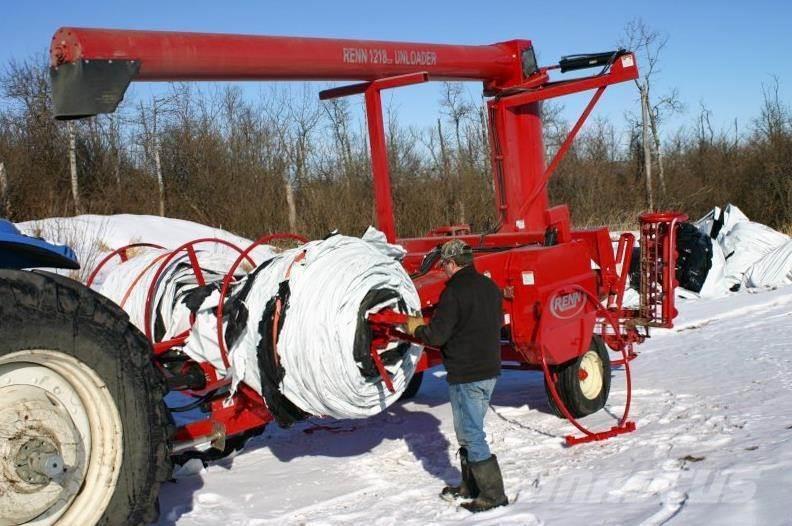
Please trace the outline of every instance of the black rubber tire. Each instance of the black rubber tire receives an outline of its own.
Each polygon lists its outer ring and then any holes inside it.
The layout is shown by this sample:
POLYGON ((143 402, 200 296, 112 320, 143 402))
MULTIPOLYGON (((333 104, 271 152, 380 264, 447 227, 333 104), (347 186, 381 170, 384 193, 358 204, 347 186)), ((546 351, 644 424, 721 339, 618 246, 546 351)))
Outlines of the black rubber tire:
MULTIPOLYGON (((565 363, 551 368, 551 373, 558 375, 555 387, 558 394, 564 404, 573 417, 580 418, 596 412, 604 407, 608 399, 611 380, 611 366, 607 348, 599 335, 593 335, 588 352, 595 352, 602 363, 602 386, 599 393, 593 398, 586 397, 581 390, 579 375, 580 368, 584 355, 565 363)), ((554 413, 561 418, 566 418, 555 403, 545 379, 545 388, 550 406, 554 413)))
POLYGON ((163 398, 166 391, 165 379, 151 361, 151 347, 141 332, 130 323, 127 314, 108 299, 72 280, 51 273, 10 270, 0 270, 0 356, 26 349, 49 349, 73 356, 92 368, 107 385, 121 417, 123 430, 123 457, 117 484, 108 506, 99 522, 103 525, 145 525, 157 521, 159 513, 158 498, 160 484, 171 477, 170 438, 173 430, 163 398))
POLYGON ((399 400, 402 401, 408 400, 416 396, 421 386, 424 372, 420 371, 415 373, 400 397, 399 400))

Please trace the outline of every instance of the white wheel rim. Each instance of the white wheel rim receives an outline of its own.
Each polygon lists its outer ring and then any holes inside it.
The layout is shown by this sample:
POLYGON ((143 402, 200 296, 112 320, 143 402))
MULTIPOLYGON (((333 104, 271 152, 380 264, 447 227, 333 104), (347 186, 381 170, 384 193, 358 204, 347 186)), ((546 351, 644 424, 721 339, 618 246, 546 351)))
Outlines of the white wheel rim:
POLYGON ((585 371, 585 378, 580 379, 580 386, 582 394, 589 400, 595 399, 601 392, 603 385, 603 366, 602 361, 598 354, 594 351, 589 351, 581 358, 580 370, 585 371))
POLYGON ((53 350, 24 350, 0 357, 0 526, 23 524, 39 526, 57 524, 81 526, 98 522, 108 505, 117 484, 123 453, 121 418, 106 384, 89 366, 69 355, 53 350), (19 460, 30 445, 42 451, 36 458, 46 458, 47 482, 31 481, 27 460, 21 464, 19 460), (59 460, 63 462, 64 471, 60 469, 59 460))

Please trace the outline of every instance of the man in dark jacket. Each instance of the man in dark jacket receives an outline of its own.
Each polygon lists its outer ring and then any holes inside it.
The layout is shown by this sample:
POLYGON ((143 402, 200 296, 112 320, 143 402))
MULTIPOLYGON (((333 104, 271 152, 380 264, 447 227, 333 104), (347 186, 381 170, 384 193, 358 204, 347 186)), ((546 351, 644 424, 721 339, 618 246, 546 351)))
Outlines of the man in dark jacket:
POLYGON ((508 504, 508 500, 504 492, 502 477, 496 456, 491 454, 483 427, 484 419, 501 366, 500 351, 500 331, 503 321, 501 292, 493 281, 476 271, 473 265, 472 249, 461 240, 451 240, 441 247, 441 266, 449 278, 428 326, 421 317, 410 318, 407 330, 428 345, 440 347, 449 385, 449 396, 453 415, 455 431, 460 448, 459 452, 463 482, 458 486, 447 486, 440 495, 449 500, 459 497, 475 500, 461 504, 467 509, 477 512, 508 504))

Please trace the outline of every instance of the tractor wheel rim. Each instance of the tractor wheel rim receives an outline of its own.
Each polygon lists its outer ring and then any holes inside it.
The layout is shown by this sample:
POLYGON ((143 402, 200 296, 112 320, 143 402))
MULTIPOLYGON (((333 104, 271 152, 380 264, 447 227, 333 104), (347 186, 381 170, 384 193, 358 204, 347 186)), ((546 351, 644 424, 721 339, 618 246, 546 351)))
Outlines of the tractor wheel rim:
POLYGON ((603 368, 602 361, 598 354, 594 351, 588 351, 582 358, 580 364, 580 369, 586 373, 580 380, 580 388, 583 396, 590 400, 594 399, 601 393, 603 385, 603 368))
POLYGON ((25 350, 0 357, 0 496, 0 523, 11 525, 93 524, 99 521, 115 490, 122 460, 122 427, 119 413, 108 387, 90 367, 69 355, 53 350, 25 350))

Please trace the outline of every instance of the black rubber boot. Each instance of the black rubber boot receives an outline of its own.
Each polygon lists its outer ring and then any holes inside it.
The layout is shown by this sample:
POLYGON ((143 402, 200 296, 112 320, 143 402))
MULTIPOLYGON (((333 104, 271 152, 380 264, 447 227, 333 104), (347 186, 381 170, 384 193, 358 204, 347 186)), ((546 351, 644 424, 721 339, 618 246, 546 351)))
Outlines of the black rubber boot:
POLYGON ((460 458, 462 480, 459 486, 445 486, 441 492, 441 497, 446 500, 450 501, 459 498, 470 499, 478 496, 479 491, 470 469, 470 464, 468 461, 468 453, 465 447, 459 449, 458 454, 460 458))
POLYGON ((480 512, 508 504, 508 499, 505 495, 503 481, 496 455, 492 455, 489 459, 478 462, 472 462, 469 464, 471 471, 479 490, 479 495, 471 502, 463 503, 462 506, 472 512, 480 512))

